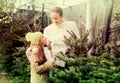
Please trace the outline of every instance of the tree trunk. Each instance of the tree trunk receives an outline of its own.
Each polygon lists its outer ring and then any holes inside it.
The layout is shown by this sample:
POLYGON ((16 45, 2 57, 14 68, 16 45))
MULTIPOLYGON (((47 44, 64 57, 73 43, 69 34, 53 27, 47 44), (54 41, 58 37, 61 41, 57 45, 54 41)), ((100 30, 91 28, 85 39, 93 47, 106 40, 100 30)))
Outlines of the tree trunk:
MULTIPOLYGON (((93 22, 93 18, 92 14, 93 14, 92 6, 93 0, 91 1, 92 0, 88 0, 87 5, 86 18, 86 29, 89 33, 88 38, 88 43, 91 43, 94 38, 94 31, 93 22)), ((91 56, 92 51, 93 53, 94 47, 93 45, 89 50, 87 54, 88 57, 91 56)))
POLYGON ((107 22, 106 32, 105 39, 105 43, 108 43, 109 42, 110 32, 110 27, 112 15, 113 7, 113 2, 115 1, 112 0, 111 2, 111 6, 109 12, 107 22))

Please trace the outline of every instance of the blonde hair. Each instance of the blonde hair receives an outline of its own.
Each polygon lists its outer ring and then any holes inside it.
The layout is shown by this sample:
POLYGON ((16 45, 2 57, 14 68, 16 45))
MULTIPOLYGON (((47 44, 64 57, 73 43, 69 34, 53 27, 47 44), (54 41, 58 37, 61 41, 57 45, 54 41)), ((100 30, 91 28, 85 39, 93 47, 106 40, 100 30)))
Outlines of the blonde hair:
POLYGON ((36 61, 40 64, 43 64, 46 60, 44 52, 42 43, 40 43, 40 41, 43 37, 42 33, 40 32, 28 32, 25 36, 25 37, 27 41, 32 43, 33 44, 37 44, 38 52, 36 53, 39 53, 35 56, 39 59, 36 61))
POLYGON ((32 43, 35 44, 39 44, 39 42, 42 37, 43 36, 41 32, 28 32, 25 36, 25 37, 27 41, 32 43))

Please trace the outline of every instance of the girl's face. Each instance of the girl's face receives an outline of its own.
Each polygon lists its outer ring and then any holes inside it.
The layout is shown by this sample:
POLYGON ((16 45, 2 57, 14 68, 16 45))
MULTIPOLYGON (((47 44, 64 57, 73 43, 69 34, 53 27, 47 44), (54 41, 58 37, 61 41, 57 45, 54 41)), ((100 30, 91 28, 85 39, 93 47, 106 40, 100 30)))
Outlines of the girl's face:
POLYGON ((63 20, 63 16, 60 16, 60 14, 55 12, 51 12, 51 16, 50 14, 52 22, 53 23, 57 25, 60 25, 61 24, 63 20))

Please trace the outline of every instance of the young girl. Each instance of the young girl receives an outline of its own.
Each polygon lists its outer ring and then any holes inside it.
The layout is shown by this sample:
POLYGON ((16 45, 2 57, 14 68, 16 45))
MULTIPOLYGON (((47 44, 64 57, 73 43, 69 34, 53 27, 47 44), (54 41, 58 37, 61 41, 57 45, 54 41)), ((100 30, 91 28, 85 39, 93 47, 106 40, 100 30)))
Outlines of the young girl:
POLYGON ((33 32, 28 32, 25 37, 28 42, 30 42, 30 46, 26 51, 26 55, 29 61, 30 61, 31 73, 31 82, 29 83, 48 83, 48 76, 49 72, 48 70, 53 67, 56 60, 56 57, 52 57, 50 60, 46 60, 44 53, 43 47, 47 46, 49 50, 51 50, 50 45, 50 43, 46 41, 46 40, 42 34, 41 32, 37 32, 31 33, 33 32))

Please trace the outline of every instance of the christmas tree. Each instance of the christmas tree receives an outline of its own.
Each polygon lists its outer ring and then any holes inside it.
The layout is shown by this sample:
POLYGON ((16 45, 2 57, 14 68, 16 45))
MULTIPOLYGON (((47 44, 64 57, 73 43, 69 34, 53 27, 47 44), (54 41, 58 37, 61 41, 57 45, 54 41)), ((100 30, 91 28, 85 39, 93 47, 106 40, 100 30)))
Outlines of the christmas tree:
MULTIPOLYGON (((0 58, 1 56, 0 60, 0 64, 2 67, 2 72, 4 72, 10 77, 12 81, 10 82, 15 83, 21 83, 26 82, 24 83, 29 83, 30 71, 28 63, 28 61, 25 55, 25 51, 27 46, 27 44, 24 37, 27 32, 30 31, 29 27, 26 23, 25 20, 27 19, 23 17, 25 16, 23 15, 18 15, 21 13, 19 13, 13 14, 16 16, 13 16, 13 15, 12 11, 7 11, 4 6, 2 7, 1 5, 0 9, 1 7, 0 14, 0 58)), ((5 4, 1 2, 0 2, 0 4, 5 4)), ((10 9, 8 8, 7 8, 8 10, 10 9)))
POLYGON ((119 52, 114 43, 108 43, 106 44, 102 43, 102 39, 101 37, 97 37, 93 42, 89 43, 88 44, 87 39, 88 33, 83 33, 80 38, 80 39, 77 38, 73 32, 69 32, 70 36, 71 35, 68 39, 66 36, 64 41, 70 48, 66 53, 66 54, 61 53, 63 52, 59 52, 56 56, 60 59, 66 62, 66 63, 65 67, 61 67, 55 68, 51 70, 53 72, 53 76, 49 78, 50 83, 109 83, 113 82, 118 83, 120 80, 120 50, 119 52), (87 57, 87 53, 91 46, 95 46, 94 51, 90 57, 87 57))

